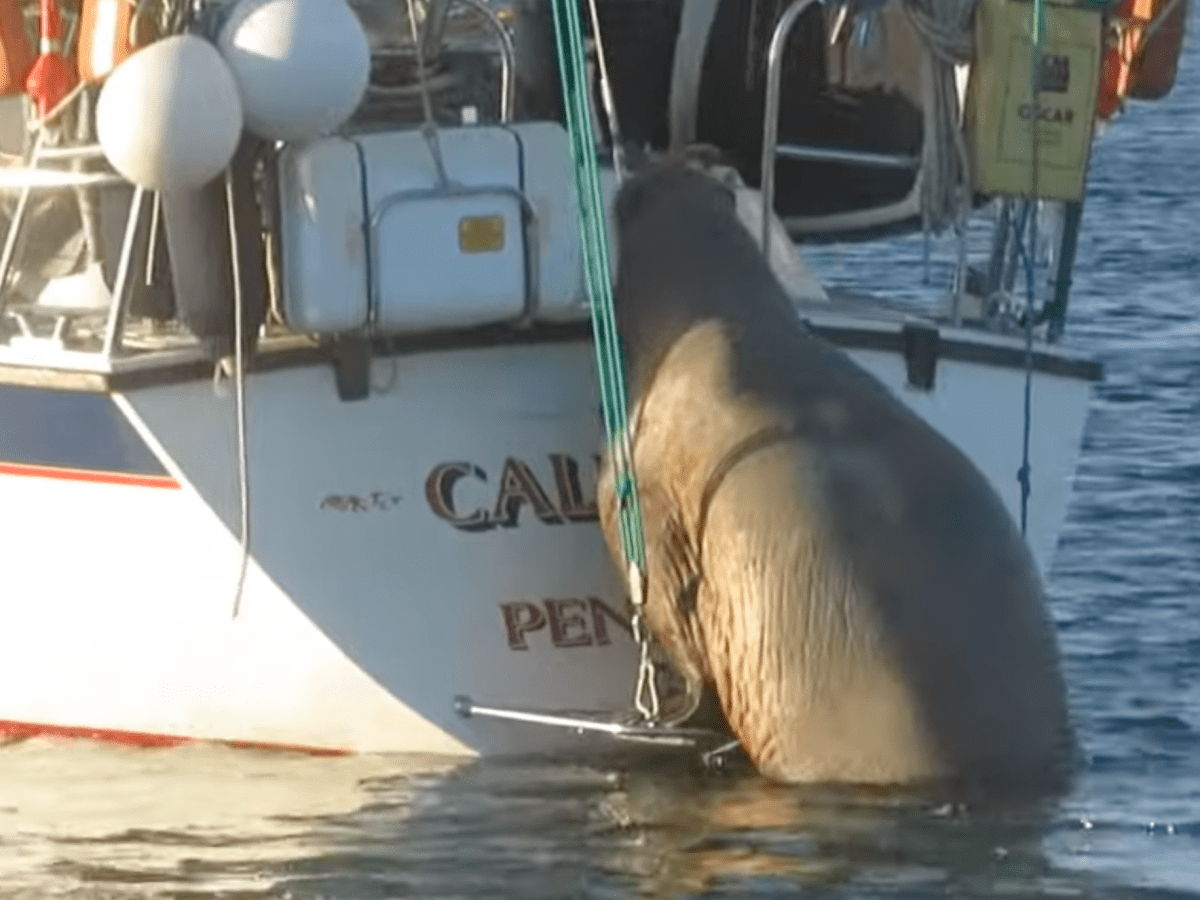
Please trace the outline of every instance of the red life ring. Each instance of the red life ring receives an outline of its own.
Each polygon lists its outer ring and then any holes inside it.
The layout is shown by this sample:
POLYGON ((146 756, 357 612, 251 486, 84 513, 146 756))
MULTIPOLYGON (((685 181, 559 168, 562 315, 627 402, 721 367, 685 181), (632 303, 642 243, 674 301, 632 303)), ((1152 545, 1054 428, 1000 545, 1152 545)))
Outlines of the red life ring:
POLYGON ((1161 17, 1161 22, 1145 36, 1144 43, 1140 53, 1135 59, 1130 80, 1129 96, 1136 99, 1157 100, 1167 95, 1174 85, 1184 40, 1188 7, 1188 0, 1176 0, 1168 10, 1169 0, 1164 0, 1155 11, 1155 18, 1161 17))
POLYGON ((1129 90, 1132 64, 1140 48, 1141 34, 1148 20, 1137 15, 1139 8, 1148 6, 1155 0, 1120 0, 1107 18, 1096 112, 1098 118, 1106 120, 1112 117, 1120 108, 1129 90))
POLYGON ((0 0, 0 97, 23 93, 25 89, 25 81, 34 60, 33 47, 26 29, 24 16, 18 0, 0 0))
POLYGON ((129 0, 83 0, 80 11, 77 63, 79 76, 84 81, 95 81, 105 77, 132 53, 135 41, 133 33, 135 4, 129 0))
POLYGON ((1169 92, 1174 82, 1183 41, 1188 0, 1119 0, 1108 19, 1099 83, 1097 117, 1107 120, 1118 111, 1126 98, 1157 99, 1169 92))

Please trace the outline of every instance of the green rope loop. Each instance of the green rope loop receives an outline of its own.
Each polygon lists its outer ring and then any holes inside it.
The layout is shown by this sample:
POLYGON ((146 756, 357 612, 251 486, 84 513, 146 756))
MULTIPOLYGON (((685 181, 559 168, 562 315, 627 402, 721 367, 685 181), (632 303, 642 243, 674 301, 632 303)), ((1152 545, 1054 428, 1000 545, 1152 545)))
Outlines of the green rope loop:
POLYGON ((603 418, 614 471, 622 545, 626 561, 635 564, 639 573, 644 570, 644 543, 636 483, 624 431, 627 418, 624 370, 616 327, 611 276, 607 222, 599 180, 596 148, 592 139, 586 60, 579 7, 573 0, 552 0, 557 57, 563 92, 566 122, 576 181, 585 283, 591 311, 603 418))

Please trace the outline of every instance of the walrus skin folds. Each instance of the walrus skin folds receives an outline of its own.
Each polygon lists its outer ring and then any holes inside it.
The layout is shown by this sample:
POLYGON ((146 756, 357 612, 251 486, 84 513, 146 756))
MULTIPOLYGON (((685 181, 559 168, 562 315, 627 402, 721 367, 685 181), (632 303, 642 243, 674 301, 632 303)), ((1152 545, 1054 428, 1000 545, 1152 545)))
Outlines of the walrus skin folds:
MULTIPOLYGON (((614 303, 629 378, 631 437, 647 554, 646 624, 693 691, 714 691, 729 726, 762 774, 782 781, 899 784, 947 780, 1060 788, 1069 781, 1076 755, 1055 634, 1032 555, 997 493, 965 456, 851 359, 808 331, 736 213, 731 193, 706 175, 680 165, 658 164, 627 181, 615 203, 620 252, 614 303)), ((605 455, 599 489, 601 522, 611 554, 621 562, 611 462, 605 455)))

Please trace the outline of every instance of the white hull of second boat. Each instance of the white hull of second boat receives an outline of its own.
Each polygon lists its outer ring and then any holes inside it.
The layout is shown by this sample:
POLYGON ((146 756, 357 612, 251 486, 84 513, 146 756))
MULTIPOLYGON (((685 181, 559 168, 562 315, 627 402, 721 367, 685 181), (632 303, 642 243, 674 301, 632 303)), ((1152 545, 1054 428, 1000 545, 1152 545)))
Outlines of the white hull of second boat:
MULTIPOLYGON (((198 738, 329 750, 485 754, 571 750, 585 740, 572 731, 457 716, 453 698, 464 694, 483 704, 550 710, 629 708, 634 674, 635 648, 615 613, 623 609, 623 593, 594 518, 595 454, 602 441, 589 342, 424 353, 374 361, 372 396, 356 403, 339 401, 329 367, 313 365, 256 374, 247 382, 251 561, 239 595, 239 473, 233 395, 206 382, 165 383, 111 399, 165 468, 164 476, 113 484, 0 467, 0 539, 7 561, 0 617, 0 730, 98 735, 145 743, 198 738)), ((1020 370, 941 360, 933 392, 908 391, 903 357, 878 350, 850 352, 974 459, 1018 515, 1024 375, 1020 370)), ((1036 374, 1032 412, 1029 540, 1045 570, 1064 517, 1087 410, 1089 385, 1081 379, 1036 374)))

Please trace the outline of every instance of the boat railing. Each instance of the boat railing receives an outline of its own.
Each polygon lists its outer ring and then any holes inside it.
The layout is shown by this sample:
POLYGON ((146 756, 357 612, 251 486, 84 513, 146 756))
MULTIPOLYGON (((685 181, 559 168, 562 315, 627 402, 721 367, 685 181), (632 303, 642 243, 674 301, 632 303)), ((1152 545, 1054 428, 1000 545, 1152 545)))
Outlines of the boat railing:
POLYGON ((510 122, 513 113, 516 55, 511 35, 495 11, 483 0, 432 0, 430 17, 422 31, 421 39, 426 47, 432 46, 436 53, 445 41, 445 22, 449 12, 456 4, 466 6, 482 16, 496 37, 500 49, 501 63, 500 105, 499 114, 501 122, 510 122))
MULTIPOLYGON (((1079 225, 1081 204, 1041 200, 1002 198, 999 203, 988 260, 984 272, 972 272, 967 256, 967 227, 957 230, 958 258, 952 282, 950 315, 956 324, 962 324, 962 298, 969 282, 980 297, 984 309, 981 315, 992 324, 1010 326, 1029 312, 1013 312, 1018 305, 1011 296, 1018 271, 1025 265, 1055 270, 1048 286, 1051 296, 1038 321, 1047 323, 1046 338, 1052 341, 1061 338, 1079 225), (1047 213, 1055 226, 1044 250, 1045 258, 1031 262, 1018 259, 1019 221, 1047 213), (1013 210, 1019 205, 1024 210, 1020 217, 1013 210)), ((786 44, 802 15, 823 0, 792 0, 775 24, 768 50, 762 133, 760 190, 762 202, 760 239, 764 254, 770 255, 771 218, 775 214, 776 172, 779 158, 793 161, 834 163, 854 166, 914 170, 917 176, 908 200, 899 205, 907 207, 920 189, 923 168, 921 155, 879 153, 837 147, 778 142, 782 76, 786 44)), ((926 113, 926 140, 931 125, 926 113)), ((1034 276, 1038 283, 1035 292, 1041 290, 1040 276, 1034 276)))
MULTIPOLYGON (((511 34, 495 10, 484 0, 431 0, 426 18, 414 43, 410 47, 402 45, 401 53, 419 53, 426 65, 436 60, 447 41, 447 24, 451 10, 456 6, 466 7, 481 16, 496 39, 501 64, 499 94, 499 120, 506 123, 512 120, 515 92, 516 52, 511 34)), ((386 92, 387 90, 372 86, 370 90, 386 92)))
POLYGON ((777 21, 768 49, 762 140, 760 188, 763 202, 761 237, 764 252, 769 253, 768 244, 771 217, 774 212, 776 169, 778 158, 808 162, 821 162, 868 167, 914 170, 920 170, 922 160, 916 155, 883 153, 828 146, 778 142, 782 73, 786 45, 801 16, 823 0, 793 0, 777 21))
POLYGON ((0 192, 20 191, 16 209, 7 231, 3 250, 0 254, 0 311, 3 310, 7 296, 7 282, 21 228, 33 191, 83 187, 89 188, 129 184, 123 177, 112 171, 103 172, 69 171, 38 168, 42 163, 103 160, 103 151, 99 144, 89 144, 74 147, 50 147, 34 146, 28 166, 0 168, 0 192))
POLYGON ((778 156, 782 155, 789 158, 899 167, 908 166, 909 158, 882 154, 868 154, 834 148, 794 145, 778 146, 779 112, 784 48, 800 17, 811 7, 819 4, 822 0, 793 0, 776 23, 769 46, 765 94, 760 184, 762 199, 761 246, 765 254, 770 254, 770 241, 771 219, 774 211, 775 171, 778 156))
MULTIPOLYGON (((46 140, 48 122, 42 122, 25 165, 0 168, 0 192, 19 194, 8 225, 0 258, 0 320, 7 317, 16 324, 19 338, 27 342, 39 340, 35 320, 49 318, 53 320, 49 342, 61 347, 71 321, 80 317, 105 316, 105 322, 99 355, 107 359, 119 344, 125 297, 129 292, 136 245, 136 236, 145 190, 135 187, 126 220, 120 253, 117 257, 115 279, 104 303, 96 304, 93 298, 78 298, 78 302, 14 302, 14 270, 21 244, 22 234, 28 224, 31 201, 36 193, 55 191, 92 192, 107 188, 131 188, 132 184, 105 163, 103 150, 98 143, 48 146, 46 140), (101 171, 60 168, 65 165, 77 166, 82 163, 103 166, 101 171)), ((89 102, 87 93, 79 90, 56 112, 61 112, 71 103, 89 102)))
POLYGON ((793 144, 776 144, 775 157, 804 161, 844 163, 849 165, 870 166, 885 168, 916 169, 920 164, 920 159, 914 155, 880 153, 839 148, 793 144))

